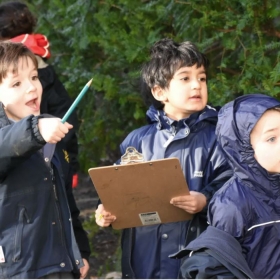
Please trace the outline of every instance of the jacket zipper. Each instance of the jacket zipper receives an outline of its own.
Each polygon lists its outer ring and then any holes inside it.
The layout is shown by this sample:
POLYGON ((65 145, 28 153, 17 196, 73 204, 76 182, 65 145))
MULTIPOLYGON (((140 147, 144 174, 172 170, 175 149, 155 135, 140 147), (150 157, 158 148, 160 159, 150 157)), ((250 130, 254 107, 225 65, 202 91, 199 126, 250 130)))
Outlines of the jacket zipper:
POLYGON ((164 144, 163 147, 165 147, 165 148, 171 143, 174 138, 176 134, 176 127, 175 126, 171 126, 172 130, 172 132, 168 139, 167 140, 164 144))
POLYGON ((20 259, 21 255, 22 245, 22 239, 24 223, 24 217, 27 224, 31 223, 30 222, 30 220, 27 214, 25 207, 21 207, 19 214, 19 218, 18 223, 16 229, 14 245, 14 254, 13 261, 16 262, 20 259))
POLYGON ((56 203, 57 201, 58 203, 58 198, 56 189, 55 180, 54 172, 52 166, 51 168, 51 177, 53 188, 54 195, 56 203))
POLYGON ((65 247, 65 242, 63 234, 63 227, 61 217, 61 213, 60 213, 58 197, 55 182, 55 178, 54 171, 52 167, 50 167, 51 171, 51 175, 53 190, 55 201, 55 206, 57 214, 60 229, 60 233, 61 241, 64 247, 65 247))

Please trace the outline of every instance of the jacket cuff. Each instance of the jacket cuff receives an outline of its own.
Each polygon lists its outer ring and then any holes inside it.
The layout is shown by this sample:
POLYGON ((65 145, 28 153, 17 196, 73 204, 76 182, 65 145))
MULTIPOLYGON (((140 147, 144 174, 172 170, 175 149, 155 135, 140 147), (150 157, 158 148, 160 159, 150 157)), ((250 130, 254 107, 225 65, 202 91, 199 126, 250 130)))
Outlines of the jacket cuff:
POLYGON ((39 116, 35 116, 31 118, 31 126, 34 137, 39 144, 46 144, 46 142, 42 136, 39 130, 38 124, 38 120, 41 118, 39 116))
POLYGON ((207 191, 201 191, 201 192, 206 198, 207 204, 207 206, 212 197, 212 193, 210 193, 207 191))
POLYGON ((212 194, 207 191, 201 191, 201 192, 206 198, 206 204, 204 208, 203 208, 201 212, 206 213, 207 213, 208 205, 212 197, 212 194))
POLYGON ((90 252, 80 252, 82 258, 87 260, 89 263, 90 252))

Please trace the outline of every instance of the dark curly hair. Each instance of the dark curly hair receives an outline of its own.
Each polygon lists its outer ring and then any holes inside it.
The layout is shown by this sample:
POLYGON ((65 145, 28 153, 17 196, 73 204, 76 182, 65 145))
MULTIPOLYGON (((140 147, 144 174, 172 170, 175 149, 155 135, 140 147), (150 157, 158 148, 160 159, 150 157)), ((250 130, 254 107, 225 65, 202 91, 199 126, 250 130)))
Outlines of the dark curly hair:
POLYGON ((22 2, 13 1, 15 2, 5 2, 0 5, 0 40, 5 40, 24 34, 30 34, 34 32, 35 27, 37 23, 37 19, 31 12, 28 8, 27 5, 22 2))
POLYGON ((164 105, 159 101, 154 98, 151 91, 152 88, 157 85, 164 89, 169 87, 170 82, 174 75, 176 71, 183 67, 197 65, 197 67, 204 66, 206 72, 209 65, 209 62, 205 55, 198 50, 195 44, 189 41, 178 43, 168 38, 164 38, 157 42, 153 45, 150 51, 150 60, 142 67, 141 88, 141 92, 145 102, 148 105, 153 105, 157 109, 163 109, 164 105))

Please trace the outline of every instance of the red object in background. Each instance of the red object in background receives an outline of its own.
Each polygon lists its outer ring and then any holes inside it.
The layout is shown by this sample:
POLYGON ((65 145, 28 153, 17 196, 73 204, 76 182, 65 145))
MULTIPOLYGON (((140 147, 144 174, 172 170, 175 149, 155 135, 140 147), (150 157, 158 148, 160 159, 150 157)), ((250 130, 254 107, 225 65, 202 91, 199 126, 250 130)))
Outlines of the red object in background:
POLYGON ((78 185, 78 174, 74 174, 72 178, 72 188, 76 188, 78 185))

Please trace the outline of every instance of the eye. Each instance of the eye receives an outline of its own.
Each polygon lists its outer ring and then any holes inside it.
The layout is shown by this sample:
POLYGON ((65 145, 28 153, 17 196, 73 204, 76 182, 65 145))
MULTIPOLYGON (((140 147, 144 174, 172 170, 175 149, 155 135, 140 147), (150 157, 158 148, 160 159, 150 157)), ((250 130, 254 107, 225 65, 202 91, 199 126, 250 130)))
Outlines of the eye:
POLYGON ((12 85, 12 87, 16 87, 20 86, 20 82, 16 82, 16 83, 12 85))
POLYGON ((200 82, 206 82, 207 78, 206 80, 206 77, 202 77, 198 79, 200 82))
POLYGON ((181 78, 180 80, 187 81, 189 80, 189 77, 183 77, 185 78, 181 78))
POLYGON ((268 139, 267 142, 271 142, 271 143, 275 142, 276 138, 277 137, 272 137, 268 139))
POLYGON ((34 81, 38 80, 38 76, 36 75, 32 77, 33 82, 34 81))

